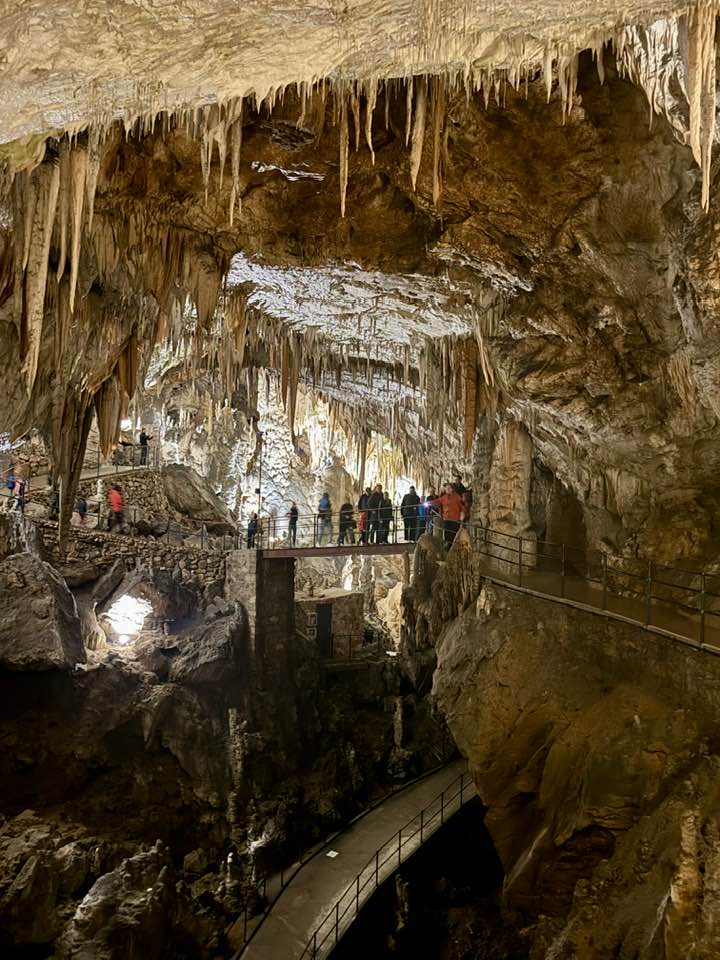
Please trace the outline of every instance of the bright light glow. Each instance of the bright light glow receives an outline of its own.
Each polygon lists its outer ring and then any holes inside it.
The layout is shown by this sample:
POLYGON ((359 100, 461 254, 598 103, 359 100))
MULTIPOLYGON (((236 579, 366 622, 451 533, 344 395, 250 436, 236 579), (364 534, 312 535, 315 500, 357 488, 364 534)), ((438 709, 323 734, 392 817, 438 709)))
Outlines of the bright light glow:
POLYGON ((121 430, 128 430, 132 429, 133 423, 131 419, 126 418, 121 420, 120 426, 121 430))
POLYGON ((122 645, 127 645, 136 638, 143 626, 145 620, 152 610, 151 604, 146 600, 128 595, 124 595, 113 604, 107 613, 107 618, 117 636, 117 642, 122 645))

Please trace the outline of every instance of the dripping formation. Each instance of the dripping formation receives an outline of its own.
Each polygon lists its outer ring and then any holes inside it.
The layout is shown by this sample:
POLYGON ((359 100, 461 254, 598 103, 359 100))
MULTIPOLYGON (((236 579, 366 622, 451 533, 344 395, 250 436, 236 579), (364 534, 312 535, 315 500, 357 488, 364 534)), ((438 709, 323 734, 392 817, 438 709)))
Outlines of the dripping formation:
MULTIPOLYGON (((222 365, 226 398, 246 363, 246 349, 265 351, 266 364, 279 372, 280 388, 292 431, 298 384, 304 382, 323 392, 340 383, 344 366, 356 377, 372 385, 375 374, 408 390, 422 430, 434 431, 441 443, 447 419, 462 423, 463 446, 469 451, 479 411, 495 411, 503 400, 487 345, 493 331, 479 321, 473 336, 447 342, 427 340, 419 358, 379 363, 377 359, 343 356, 336 367, 323 360, 327 349, 321 335, 283 331, 276 322, 236 306, 234 297, 220 297, 231 251, 179 227, 159 222, 138 202, 128 203, 119 215, 104 192, 123 164, 122 144, 166 137, 179 128, 197 145, 206 208, 215 200, 209 188, 215 171, 220 194, 229 160, 230 187, 225 216, 228 227, 237 229, 242 209, 243 180, 241 173, 244 123, 285 103, 286 89, 273 89, 264 98, 242 97, 185 110, 148 112, 133 120, 48 139, 8 175, 13 225, 12 243, 5 242, 0 272, 6 299, 12 290, 13 317, 22 372, 22 390, 12 405, 12 428, 17 436, 33 423, 44 422, 63 485, 63 523, 74 492, 72 479, 83 452, 86 420, 96 411, 103 453, 109 451, 149 361, 153 345, 164 341, 193 355, 215 325, 219 297, 225 330, 210 355, 222 365), (78 355, 68 336, 75 323, 88 331, 83 354, 78 355), (197 337, 188 341, 184 317, 188 301, 194 305, 197 337), (52 337, 52 372, 43 337, 52 337)), ((563 121, 571 115, 578 77, 578 52, 566 46, 545 46, 541 55, 519 40, 510 43, 514 53, 510 66, 492 64, 430 75, 298 83, 296 129, 308 124, 321 136, 329 99, 338 133, 340 216, 346 217, 353 156, 365 145, 375 164, 373 121, 378 104, 384 108, 386 128, 391 124, 391 104, 404 104, 403 135, 407 151, 407 177, 416 192, 427 145, 430 172, 428 191, 434 208, 440 209, 447 156, 448 112, 454 98, 479 96, 486 106, 504 103, 508 86, 518 92, 541 76, 551 99, 556 79, 563 121)), ((708 208, 715 109, 715 4, 706 2, 688 13, 687 97, 689 104, 688 140, 702 174, 701 204, 708 208)), ((623 30, 596 40, 592 48, 601 82, 607 41, 612 40, 619 71, 644 86, 642 74, 635 65, 623 30)), ((399 440, 398 425, 407 402, 403 394, 383 418, 383 427, 399 440)), ((655 88, 645 88, 652 112, 662 108, 655 88)))

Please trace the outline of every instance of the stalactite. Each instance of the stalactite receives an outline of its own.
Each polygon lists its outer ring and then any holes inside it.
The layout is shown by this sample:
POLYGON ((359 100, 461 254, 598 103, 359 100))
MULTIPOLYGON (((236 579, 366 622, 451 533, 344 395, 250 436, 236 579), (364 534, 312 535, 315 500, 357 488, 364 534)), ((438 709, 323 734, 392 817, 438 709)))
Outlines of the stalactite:
POLYGON ((690 143, 694 158, 700 167, 702 175, 702 207, 707 210, 709 203, 711 156, 715 130, 716 102, 716 55, 715 36, 717 7, 713 2, 690 9, 688 27, 688 85, 690 143))
POLYGON ((443 132, 445 123, 446 103, 445 77, 435 77, 433 83, 432 110, 433 136, 433 203, 436 208, 439 202, 442 190, 444 166, 444 153, 443 132))
POLYGON ((60 177, 59 163, 42 164, 32 175, 36 182, 37 201, 35 205, 35 215, 31 228, 31 236, 25 275, 25 292, 24 334, 22 341, 25 347, 23 370, 26 389, 29 394, 35 384, 42 333, 50 247, 57 206, 60 177))
POLYGON ((85 196, 85 186, 88 161, 87 154, 84 149, 76 147, 71 153, 70 162, 70 208, 71 238, 71 272, 69 305, 71 315, 74 311, 83 227, 83 207, 85 196))
POLYGON ((410 168, 412 187, 416 190, 416 183, 421 163, 424 140, 427 102, 427 85, 425 77, 418 80, 418 87, 415 104, 415 110, 410 151, 410 168))
POLYGON ((235 208, 237 204, 239 214, 241 210, 240 189, 239 175, 240 171, 240 157, 242 142, 243 102, 240 98, 238 111, 239 115, 231 127, 231 166, 232 184, 229 208, 229 220, 231 227, 234 222, 235 208))
POLYGON ((347 105, 346 97, 342 94, 340 108, 340 126, 339 149, 340 181, 340 209, 341 217, 345 218, 347 183, 348 185, 349 139, 347 105))
POLYGON ((375 154, 373 146, 372 129, 373 116, 377 100, 377 90, 378 84, 376 78, 371 78, 367 85, 366 98, 365 133, 366 142, 371 154, 372 164, 375 165, 375 154))
POLYGON ((405 144, 407 148, 409 145, 412 126, 413 103, 414 85, 414 77, 409 77, 406 81, 406 111, 405 134, 405 144))

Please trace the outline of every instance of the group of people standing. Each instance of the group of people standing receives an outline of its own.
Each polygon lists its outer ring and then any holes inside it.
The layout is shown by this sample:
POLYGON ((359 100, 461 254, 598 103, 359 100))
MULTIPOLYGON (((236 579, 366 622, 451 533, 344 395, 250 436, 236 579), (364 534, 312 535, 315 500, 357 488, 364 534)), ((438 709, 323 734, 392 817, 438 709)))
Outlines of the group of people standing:
MULTIPOLYGON (((470 519, 472 507, 472 492, 463 485, 460 475, 456 475, 453 483, 447 483, 439 496, 432 488, 421 498, 413 485, 404 496, 399 507, 399 518, 402 522, 405 542, 414 542, 423 534, 431 530, 434 522, 440 526, 446 543, 451 544, 462 523, 470 519)), ((373 488, 367 486, 355 506, 348 500, 342 503, 337 513, 337 545, 353 544, 388 544, 396 510, 388 493, 379 483, 373 488)), ((333 506, 328 492, 324 492, 318 504, 317 513, 307 520, 309 536, 312 531, 312 543, 319 546, 330 545, 334 541, 333 506)), ((247 529, 247 547, 256 547, 264 532, 264 521, 254 511, 249 518, 247 529)), ((298 525, 300 516, 297 504, 293 501, 285 516, 288 524, 288 544, 293 547, 297 545, 298 525)), ((277 516, 269 518, 269 531, 271 538, 277 528, 277 516)))

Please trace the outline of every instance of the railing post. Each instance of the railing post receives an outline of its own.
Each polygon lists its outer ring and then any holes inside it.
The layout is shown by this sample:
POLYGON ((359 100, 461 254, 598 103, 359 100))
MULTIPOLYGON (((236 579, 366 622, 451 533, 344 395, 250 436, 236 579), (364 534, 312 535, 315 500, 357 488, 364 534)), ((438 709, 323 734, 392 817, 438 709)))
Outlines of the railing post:
POLYGON ((647 626, 651 623, 652 583, 652 560, 648 561, 645 595, 645 622, 647 626))
POLYGON ((566 565, 566 550, 564 542, 561 546, 561 597, 564 598, 565 596, 565 587, 566 565))
POLYGON ((464 773, 465 772, 461 773, 460 782, 460 807, 462 807, 463 803, 463 799, 464 777, 464 773))
POLYGON ((317 954, 317 930, 315 930, 313 934, 313 960, 316 958, 317 954))
POLYGON ((379 848, 375 855, 375 878, 376 888, 379 884, 379 848))
POLYGON ((441 826, 444 822, 444 790, 440 796, 440 806, 441 822, 441 826))
POLYGON ((360 880, 360 876, 358 873, 356 880, 356 916, 358 915, 359 911, 360 880))
POLYGON ((335 916, 335 944, 337 945, 339 938, 339 899, 336 903, 335 916))
POLYGON ((700 612, 700 645, 704 645, 705 633, 705 614, 706 592, 706 575, 704 571, 701 574, 700 612))
POLYGON ((603 551, 602 556, 602 609, 607 610, 607 556, 603 551))
POLYGON ((424 807, 420 813, 420 839, 421 845, 423 842, 423 838, 424 816, 424 807))
POLYGON ((522 586, 523 559, 523 544, 522 537, 519 537, 518 560, 518 567, 519 585, 522 586))
POLYGON ((401 861, 401 842, 402 827, 398 832, 398 864, 400 867, 401 861))

